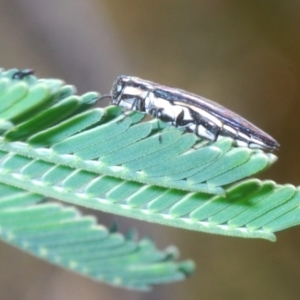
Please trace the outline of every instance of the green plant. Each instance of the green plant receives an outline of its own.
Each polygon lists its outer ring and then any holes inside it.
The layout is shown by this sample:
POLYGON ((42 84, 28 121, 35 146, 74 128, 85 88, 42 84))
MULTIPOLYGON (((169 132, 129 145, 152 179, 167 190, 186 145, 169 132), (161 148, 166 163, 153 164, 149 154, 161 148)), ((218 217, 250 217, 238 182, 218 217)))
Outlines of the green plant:
POLYGON ((81 96, 75 95, 75 88, 55 79, 38 79, 33 76, 14 79, 15 69, 0 72, 0 239, 48 261, 101 281, 128 288, 144 290, 154 284, 182 280, 195 269, 191 261, 178 262, 175 247, 160 252, 149 239, 138 240, 132 232, 122 235, 114 225, 110 230, 98 224, 92 216, 84 216, 75 208, 51 202, 49 197, 65 202, 138 219, 188 229, 220 234, 250 238, 263 238, 275 241, 275 232, 299 224, 298 208, 300 200, 298 188, 291 185, 279 185, 273 182, 246 178, 268 167, 277 159, 275 155, 261 151, 234 147, 230 138, 213 143, 200 140, 192 134, 185 133, 173 127, 169 127, 157 120, 142 122, 143 115, 136 112, 124 117, 119 107, 93 108, 100 96, 92 91, 81 96))

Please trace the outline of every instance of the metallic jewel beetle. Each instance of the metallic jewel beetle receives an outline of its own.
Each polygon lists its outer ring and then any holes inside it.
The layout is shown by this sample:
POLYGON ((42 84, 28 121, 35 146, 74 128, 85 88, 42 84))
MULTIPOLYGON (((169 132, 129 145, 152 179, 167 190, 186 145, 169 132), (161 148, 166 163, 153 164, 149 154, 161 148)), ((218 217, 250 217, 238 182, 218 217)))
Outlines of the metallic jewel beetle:
POLYGON ((276 140, 266 133, 235 113, 212 101, 202 97, 182 90, 161 85, 135 77, 121 75, 117 79, 112 88, 110 95, 113 104, 120 106, 125 110, 134 110, 149 114, 156 118, 175 126, 194 133, 200 137, 211 141, 215 141, 223 137, 230 137, 236 141, 237 146, 243 146, 251 148, 257 148, 270 151, 277 150, 280 146, 276 140))

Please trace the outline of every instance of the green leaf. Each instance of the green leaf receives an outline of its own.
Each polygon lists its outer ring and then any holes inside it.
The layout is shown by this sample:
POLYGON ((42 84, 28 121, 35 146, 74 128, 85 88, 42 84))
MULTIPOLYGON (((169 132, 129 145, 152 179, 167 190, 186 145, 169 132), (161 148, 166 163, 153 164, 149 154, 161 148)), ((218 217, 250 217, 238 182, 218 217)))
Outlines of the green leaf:
MULTIPOLYGON (((39 232, 39 237, 34 239, 34 249, 48 249, 48 242, 59 241, 60 232, 56 240, 54 232, 47 241, 47 229, 42 222, 54 221, 59 232, 65 217, 72 224, 84 218, 74 211, 55 204, 35 203, 34 197, 50 197, 70 203, 151 222, 198 231, 241 237, 275 240, 275 232, 297 225, 300 221, 298 209, 300 201, 299 189, 291 185, 280 185, 270 180, 264 181, 248 178, 269 167, 278 158, 273 154, 246 148, 236 148, 229 137, 216 142, 208 142, 156 120, 143 121, 143 113, 131 112, 124 115, 119 107, 111 106, 102 109, 91 107, 100 96, 96 93, 88 93, 81 96, 74 95, 75 88, 64 85, 62 81, 53 79, 38 79, 31 75, 21 80, 11 79, 16 69, 0 73, 0 181, 5 188, 22 189, 24 194, 15 195, 11 203, 18 208, 18 201, 24 196, 24 204, 28 203, 28 214, 37 214, 27 223, 33 235, 39 232), (44 218, 44 206, 49 209, 49 219, 44 218)), ((167 260, 165 251, 161 259, 148 264, 147 259, 157 254, 139 256, 139 252, 125 252, 127 257, 118 255, 123 251, 116 247, 105 260, 106 264, 97 267, 96 261, 101 260, 101 240, 97 241, 98 255, 90 256, 84 253, 89 245, 78 232, 71 244, 79 246, 78 257, 68 256, 73 250, 62 246, 61 258, 56 260, 46 254, 45 259, 70 268, 78 264, 79 256, 83 262, 77 271, 97 279, 131 288, 143 289, 154 283, 162 283, 184 278, 193 269, 189 263, 178 263, 167 260), (131 264, 138 261, 140 265, 131 264)), ((2 201, 0 197, 0 226, 11 226, 6 232, 17 235, 12 229, 19 226, 23 209, 26 219, 26 210, 22 207, 15 218, 10 214, 10 220, 4 216, 10 200, 9 195, 2 201)), ((27 227, 20 227, 18 239, 26 238, 27 227)), ((140 243, 128 244, 129 250, 144 244, 143 238, 140 243)), ((93 223, 86 232, 97 226, 93 223)))
POLYGON ((150 240, 144 239, 137 241, 134 235, 123 235, 117 231, 111 232, 103 226, 97 225, 95 218, 81 215, 75 208, 65 207, 59 204, 40 202, 45 200, 43 196, 27 192, 0 183, 0 239, 38 257, 98 281, 103 281, 113 285, 140 290, 147 290, 154 284, 181 280, 194 269, 193 264, 189 261, 178 263, 174 262, 177 255, 175 248, 170 248, 163 251, 158 251, 150 240))
MULTIPOLYGON (((64 165, 118 178, 171 188, 177 188, 189 191, 198 191, 213 194, 225 195, 223 187, 261 171, 273 163, 276 158, 273 154, 267 154, 261 151, 246 149, 237 149, 232 146, 232 141, 227 139, 214 143, 204 143, 191 134, 184 134, 175 128, 168 128, 161 132, 157 132, 156 120, 145 123, 135 123, 141 119, 141 113, 134 113, 124 118, 119 109, 111 107, 107 109, 101 109, 90 110, 88 116, 95 115, 102 119, 93 124, 94 119, 87 123, 86 111, 37 134, 35 130, 40 126, 40 120, 37 116, 13 129, 9 130, 4 138, 0 138, 0 149, 21 154, 33 158, 64 165), (28 136, 24 143, 7 141, 7 136, 11 138, 17 136, 17 132, 26 126, 33 129, 33 137, 28 136), (38 147, 43 143, 49 147, 38 147), (55 141, 56 143, 49 145, 50 141, 55 141), (87 129, 83 127, 90 125, 87 129)), ((46 113, 43 112, 44 119, 47 119, 46 113)), ((31 131, 27 128, 27 134, 31 131)))

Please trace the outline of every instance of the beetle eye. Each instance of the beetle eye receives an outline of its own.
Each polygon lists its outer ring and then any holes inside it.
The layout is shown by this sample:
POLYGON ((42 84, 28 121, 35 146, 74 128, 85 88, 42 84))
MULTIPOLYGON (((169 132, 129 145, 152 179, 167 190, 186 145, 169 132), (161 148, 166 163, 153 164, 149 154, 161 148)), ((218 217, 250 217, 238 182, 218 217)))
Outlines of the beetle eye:
POLYGON ((113 85, 111 93, 112 98, 112 102, 115 103, 118 99, 124 88, 125 84, 124 80, 124 76, 119 76, 116 81, 113 85))

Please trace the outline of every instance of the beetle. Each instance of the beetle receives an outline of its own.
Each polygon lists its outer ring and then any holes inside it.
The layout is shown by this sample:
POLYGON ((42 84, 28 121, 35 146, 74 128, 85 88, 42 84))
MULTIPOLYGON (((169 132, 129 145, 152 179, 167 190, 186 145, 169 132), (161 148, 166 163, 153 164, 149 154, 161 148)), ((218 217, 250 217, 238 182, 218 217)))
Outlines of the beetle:
POLYGON ((275 139, 242 117, 219 104, 205 98, 180 89, 165 86, 133 76, 120 75, 114 83, 109 95, 104 95, 102 98, 108 97, 112 99, 112 104, 122 107, 125 110, 136 110, 150 115, 176 127, 183 128, 187 131, 195 134, 199 137, 212 141, 216 141, 224 137, 230 137, 235 141, 237 146, 242 146, 257 149, 261 149, 271 151, 278 150, 280 145, 275 139))

